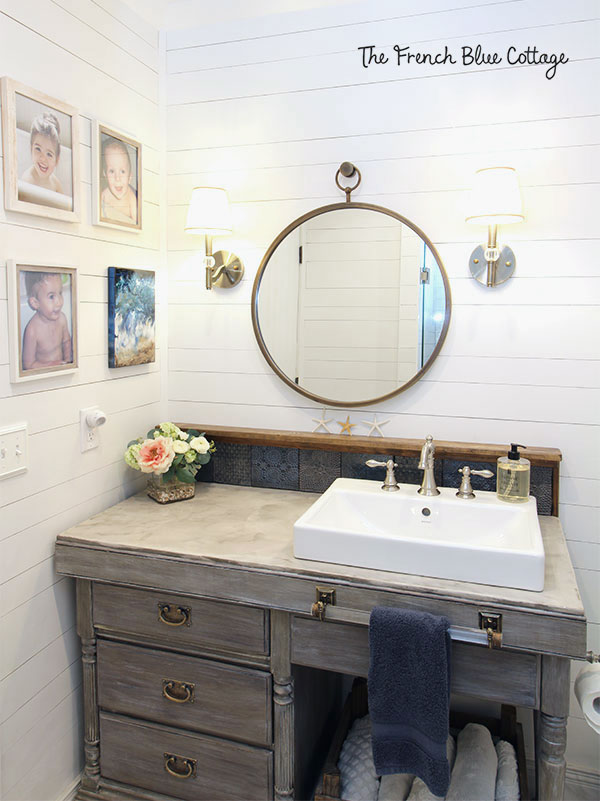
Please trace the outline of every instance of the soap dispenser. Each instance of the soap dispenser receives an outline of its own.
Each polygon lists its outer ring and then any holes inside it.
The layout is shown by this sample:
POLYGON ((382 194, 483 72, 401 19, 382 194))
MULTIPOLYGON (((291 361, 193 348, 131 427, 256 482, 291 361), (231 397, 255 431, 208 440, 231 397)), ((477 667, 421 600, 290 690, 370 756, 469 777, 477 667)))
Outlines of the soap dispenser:
POLYGON ((500 500, 516 503, 526 502, 529 497, 530 481, 530 461, 520 456, 518 449, 526 447, 512 442, 511 448, 506 457, 500 457, 497 461, 497 495, 500 500))

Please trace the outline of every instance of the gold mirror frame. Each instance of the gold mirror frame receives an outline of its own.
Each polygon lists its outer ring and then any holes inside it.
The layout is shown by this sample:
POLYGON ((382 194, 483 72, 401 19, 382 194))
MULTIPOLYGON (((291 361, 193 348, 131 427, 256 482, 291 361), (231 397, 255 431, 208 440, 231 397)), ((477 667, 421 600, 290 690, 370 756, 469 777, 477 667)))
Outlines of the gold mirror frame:
POLYGON ((298 393, 322 405, 347 408, 370 405, 387 400, 405 391, 419 380, 431 366, 437 357, 444 343, 449 326, 451 310, 451 294, 448 278, 439 254, 427 236, 413 223, 401 215, 385 207, 367 203, 351 201, 347 192, 347 202, 341 202, 316 208, 296 219, 278 235, 268 248, 259 266, 253 286, 251 306, 253 329, 262 354, 271 368, 282 381, 298 393), (443 325, 436 345, 428 360, 414 376, 395 390, 379 397, 358 401, 344 402, 316 395, 298 385, 282 372, 271 356, 263 338, 258 317, 258 305, 260 285, 270 259, 277 248, 289 233, 308 220, 328 212, 345 209, 362 209, 382 213, 393 218, 408 227, 422 239, 431 252, 440 270, 444 286, 446 306, 443 325))

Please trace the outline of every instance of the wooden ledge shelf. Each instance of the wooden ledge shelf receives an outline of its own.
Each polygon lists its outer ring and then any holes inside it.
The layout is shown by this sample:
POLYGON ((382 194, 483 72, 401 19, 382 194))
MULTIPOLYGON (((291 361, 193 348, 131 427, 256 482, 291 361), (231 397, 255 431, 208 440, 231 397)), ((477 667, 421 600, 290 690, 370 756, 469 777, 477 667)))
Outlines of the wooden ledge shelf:
MULTIPOLYGON (((361 453, 390 454, 419 457, 425 436, 421 439, 355 436, 295 431, 215 426, 179 421, 178 426, 183 429, 194 429, 207 432, 211 438, 221 442, 240 444, 361 453)), ((510 444, 488 444, 438 440, 435 439, 436 456, 441 458, 466 459, 483 462, 495 461, 498 457, 507 455, 510 444)), ((557 470, 562 458, 561 451, 555 448, 537 447, 528 447, 523 455, 534 465, 551 467, 557 470)))

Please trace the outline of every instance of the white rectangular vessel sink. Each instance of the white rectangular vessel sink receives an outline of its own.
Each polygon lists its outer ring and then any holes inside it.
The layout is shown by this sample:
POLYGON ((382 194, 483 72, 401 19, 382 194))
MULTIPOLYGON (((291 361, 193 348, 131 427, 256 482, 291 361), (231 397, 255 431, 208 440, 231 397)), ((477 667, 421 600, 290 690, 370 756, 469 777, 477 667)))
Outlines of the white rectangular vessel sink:
POLYGON ((294 524, 294 553, 297 558, 535 591, 543 591, 545 558, 535 498, 531 497, 526 503, 514 504, 500 501, 494 492, 477 491, 476 498, 467 500, 456 497, 456 489, 440 488, 440 496, 428 497, 418 495, 416 486, 403 484, 398 492, 385 492, 378 481, 339 478, 329 488, 294 524))

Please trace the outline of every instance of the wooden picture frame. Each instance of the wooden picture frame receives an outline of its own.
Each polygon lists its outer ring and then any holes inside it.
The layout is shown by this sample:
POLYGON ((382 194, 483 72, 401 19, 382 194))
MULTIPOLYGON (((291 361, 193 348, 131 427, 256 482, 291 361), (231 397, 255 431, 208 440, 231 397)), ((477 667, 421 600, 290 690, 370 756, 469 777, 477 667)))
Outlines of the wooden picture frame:
POLYGON ((80 135, 78 111, 74 107, 4 76, 1 81, 5 209, 12 211, 71 222, 78 222, 80 218, 80 135))
POLYGON ((142 231, 142 144, 123 132, 95 120, 92 126, 92 191, 93 223, 97 225, 136 232, 142 231))
POLYGON ((43 264, 8 260, 7 265, 10 381, 16 383, 61 375, 76 371, 79 365, 78 348, 78 291, 77 268, 51 264, 43 264))

